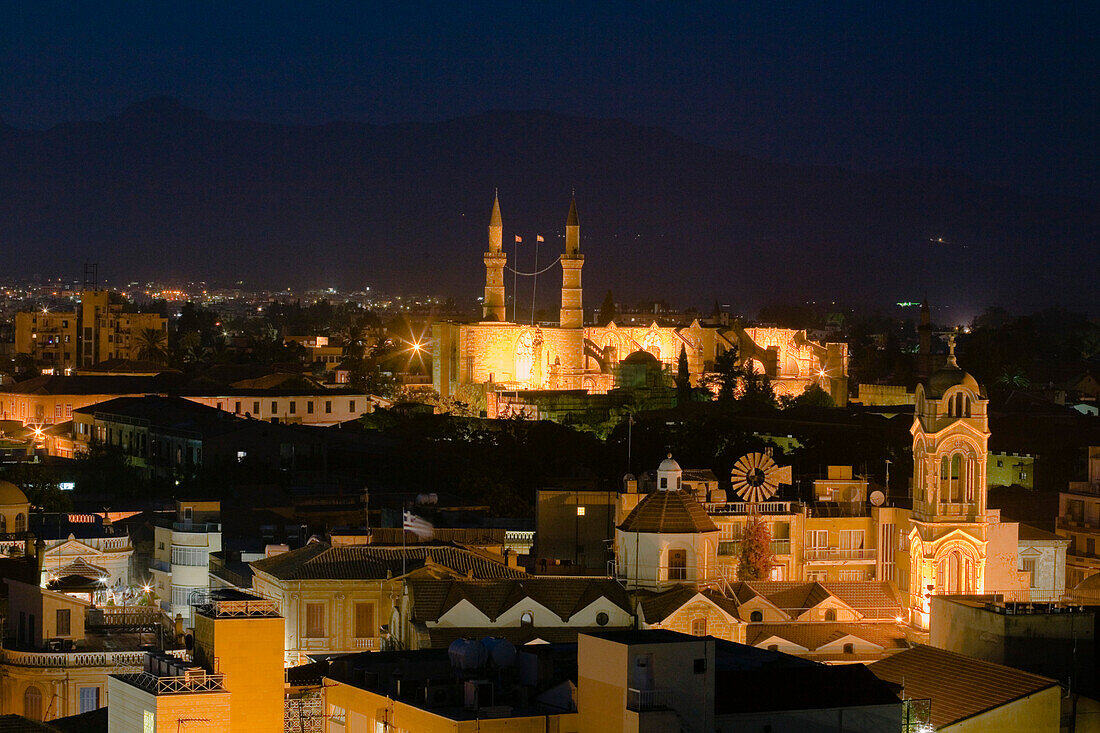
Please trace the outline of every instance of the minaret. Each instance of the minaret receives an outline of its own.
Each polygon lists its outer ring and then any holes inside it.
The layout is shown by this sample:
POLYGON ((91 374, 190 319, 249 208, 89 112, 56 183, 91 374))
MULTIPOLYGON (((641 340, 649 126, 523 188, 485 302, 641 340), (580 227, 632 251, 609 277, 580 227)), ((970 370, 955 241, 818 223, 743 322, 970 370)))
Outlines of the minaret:
POLYGON ((574 195, 571 204, 566 225, 566 243, 565 252, 561 258, 563 277, 560 319, 560 328, 582 328, 583 322, 581 273, 585 256, 579 252, 579 222, 574 195))
POLYGON ((483 254, 486 268, 486 278, 483 305, 483 321, 506 321, 504 274, 507 256, 502 247, 503 236, 501 215, 498 197, 494 192, 494 201, 488 230, 489 234, 489 250, 483 254))

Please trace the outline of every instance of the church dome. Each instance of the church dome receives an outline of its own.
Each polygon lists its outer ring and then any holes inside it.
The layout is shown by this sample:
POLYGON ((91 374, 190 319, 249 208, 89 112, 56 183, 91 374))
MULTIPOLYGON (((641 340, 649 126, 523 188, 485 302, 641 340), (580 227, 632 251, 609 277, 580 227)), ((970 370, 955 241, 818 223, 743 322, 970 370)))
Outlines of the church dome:
POLYGON ((622 361, 623 364, 640 365, 647 365, 659 363, 657 358, 648 351, 638 350, 625 357, 622 361))
POLYGON ((927 384, 927 396, 931 398, 941 398, 951 387, 961 386, 977 394, 981 394, 980 386, 974 377, 957 366, 950 364, 933 373, 929 378, 927 384))
POLYGON ((7 481, 0 481, 0 506, 25 504, 29 504, 29 500, 23 491, 14 484, 7 481))
POLYGON ((657 491, 646 496, 628 515, 618 529, 625 532, 648 533, 672 533, 676 534, 717 532, 718 528, 708 515, 703 507, 689 491, 657 491))
POLYGON ((668 471, 673 472, 681 472, 682 470, 679 464, 669 455, 659 464, 658 471, 661 472, 668 471))

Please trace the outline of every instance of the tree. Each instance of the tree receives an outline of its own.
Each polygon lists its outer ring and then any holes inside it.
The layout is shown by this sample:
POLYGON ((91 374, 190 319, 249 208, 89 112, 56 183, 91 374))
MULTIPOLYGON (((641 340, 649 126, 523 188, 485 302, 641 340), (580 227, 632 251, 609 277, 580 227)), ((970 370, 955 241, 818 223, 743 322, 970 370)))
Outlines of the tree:
POLYGON ((766 579, 769 574, 772 561, 771 544, 771 533, 767 524, 760 515, 752 512, 746 525, 741 544, 741 550, 738 568, 738 579, 743 581, 766 579))
POLYGON ((162 364, 168 360, 167 335, 163 330, 156 328, 144 328, 137 334, 136 341, 138 347, 137 354, 137 359, 162 364))
POLYGON ((677 363, 676 385, 677 391, 677 404, 685 404, 691 401, 691 392, 690 373, 686 351, 686 347, 682 344, 677 363))
POLYGON ((718 402, 729 404, 736 400, 740 380, 743 372, 738 363, 738 353, 736 349, 728 349, 717 356, 714 363, 713 372, 705 377, 702 385, 716 394, 718 402))
POLYGON ((605 326, 615 319, 616 311, 612 291, 608 290, 599 311, 597 320, 599 325, 605 326))

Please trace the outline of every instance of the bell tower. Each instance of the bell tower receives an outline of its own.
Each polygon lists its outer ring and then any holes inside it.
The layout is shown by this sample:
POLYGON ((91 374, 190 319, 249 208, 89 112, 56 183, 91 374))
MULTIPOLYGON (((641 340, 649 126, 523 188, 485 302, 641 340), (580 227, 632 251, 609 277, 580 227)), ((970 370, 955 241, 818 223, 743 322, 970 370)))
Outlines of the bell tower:
POLYGON ((948 339, 949 353, 946 364, 917 386, 914 423, 911 428, 914 466, 910 547, 910 608, 913 622, 927 629, 931 594, 979 594, 984 592, 990 519, 987 513, 986 460, 990 432, 988 426, 988 398, 974 377, 957 366, 954 337, 948 339))
POLYGON ((495 192, 491 217, 488 229, 489 237, 489 249, 484 254, 484 261, 486 268, 486 278, 483 305, 483 321, 506 321, 505 289, 504 284, 504 270, 507 260, 507 256, 502 247, 503 238, 502 221, 498 197, 495 192))
POLYGON ((566 225, 566 243, 565 252, 561 258, 562 274, 563 278, 560 317, 560 328, 583 328, 583 317, 581 272, 584 262, 584 255, 579 252, 580 227, 574 195, 571 204, 566 225))

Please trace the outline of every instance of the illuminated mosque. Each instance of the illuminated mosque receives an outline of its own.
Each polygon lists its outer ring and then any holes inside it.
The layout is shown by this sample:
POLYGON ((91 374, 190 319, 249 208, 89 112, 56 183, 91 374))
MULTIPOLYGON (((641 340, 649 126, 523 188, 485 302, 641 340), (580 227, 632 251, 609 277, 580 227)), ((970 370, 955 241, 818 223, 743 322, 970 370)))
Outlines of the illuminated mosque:
POLYGON ((486 272, 482 317, 478 323, 433 322, 433 387, 444 399, 471 387, 488 392, 539 390, 582 390, 588 393, 603 393, 615 387, 620 364, 661 364, 674 370, 682 348, 686 353, 692 383, 697 385, 719 354, 731 349, 737 350, 741 364, 769 376, 777 395, 799 395, 809 384, 819 384, 839 405, 847 401, 848 356, 846 343, 815 343, 802 331, 778 328, 743 328, 735 322, 724 324, 702 323, 697 319, 687 326, 661 326, 655 321, 647 326, 585 326, 583 317, 581 276, 586 256, 580 252, 580 227, 575 198, 571 202, 565 228, 565 249, 559 259, 563 277, 558 325, 513 323, 507 320, 505 286, 507 255, 503 248, 503 227, 499 198, 494 199, 488 230, 488 249, 483 256, 486 272))

